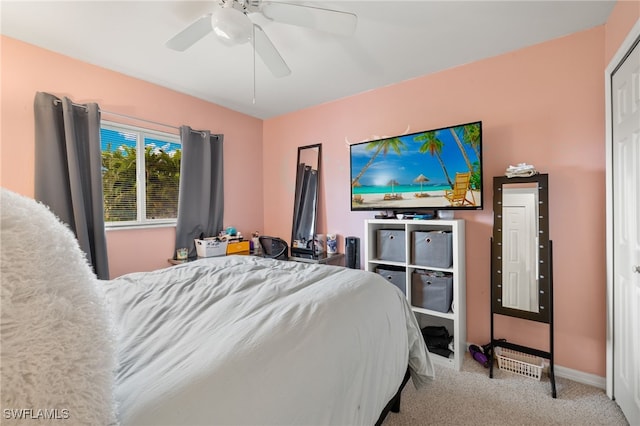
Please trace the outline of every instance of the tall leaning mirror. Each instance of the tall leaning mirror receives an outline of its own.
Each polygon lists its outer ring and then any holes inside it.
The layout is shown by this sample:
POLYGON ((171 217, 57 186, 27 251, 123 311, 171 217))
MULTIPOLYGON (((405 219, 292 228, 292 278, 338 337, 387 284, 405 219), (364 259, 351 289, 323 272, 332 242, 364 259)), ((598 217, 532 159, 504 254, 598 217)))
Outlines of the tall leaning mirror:
POLYGON ((548 174, 539 174, 531 177, 522 177, 508 178, 504 176, 494 177, 494 223, 492 245, 492 312, 541 322, 550 323, 552 318, 551 275, 551 264, 548 209, 548 174))
POLYGON ((296 181, 294 204, 291 249, 291 257, 315 258, 316 254, 314 247, 314 237, 316 233, 318 214, 318 201, 321 152, 321 144, 298 147, 296 181))

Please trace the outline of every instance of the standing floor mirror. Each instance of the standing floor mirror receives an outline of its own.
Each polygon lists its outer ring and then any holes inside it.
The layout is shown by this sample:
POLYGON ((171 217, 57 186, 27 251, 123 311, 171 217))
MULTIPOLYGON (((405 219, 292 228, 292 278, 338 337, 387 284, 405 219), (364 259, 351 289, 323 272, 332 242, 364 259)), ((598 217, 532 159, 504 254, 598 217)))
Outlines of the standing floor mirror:
MULTIPOLYGON (((500 176, 494 177, 494 222, 491 249, 491 343, 493 347, 503 347, 550 360, 549 376, 552 388, 552 397, 556 397, 554 364, 552 246, 549 236, 548 174, 537 174, 531 177, 512 177, 500 176), (494 334, 494 315, 502 315, 545 323, 549 325, 549 352, 495 339, 494 334)), ((493 363, 490 365, 490 377, 493 377, 493 363)))
POLYGON ((296 182, 293 217, 291 252, 292 257, 313 259, 318 256, 314 246, 314 238, 316 234, 318 215, 318 205, 321 151, 321 144, 298 147, 296 182))

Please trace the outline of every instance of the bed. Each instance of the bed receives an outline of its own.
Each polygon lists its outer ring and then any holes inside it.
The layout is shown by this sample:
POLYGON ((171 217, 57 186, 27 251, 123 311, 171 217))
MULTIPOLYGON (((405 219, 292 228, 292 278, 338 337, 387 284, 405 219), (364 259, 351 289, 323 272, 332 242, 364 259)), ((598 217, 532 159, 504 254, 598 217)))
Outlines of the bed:
POLYGON ((151 272, 129 274, 109 281, 100 281, 91 275, 71 232, 64 226, 49 223, 53 215, 40 204, 2 190, 2 387, 21 390, 2 393, 2 409, 29 407, 33 410, 60 410, 79 424, 168 425, 222 424, 368 425, 379 423, 409 376, 416 387, 424 387, 435 375, 418 324, 401 291, 376 274, 334 266, 305 264, 248 256, 231 256, 203 259, 151 272), (42 310, 51 309, 52 300, 67 307, 45 315, 50 325, 42 326, 42 310), (24 351, 36 342, 45 347, 55 340, 57 351, 24 351), (28 230, 17 229, 18 218, 30 217, 28 230), (29 237, 41 241, 41 254, 30 244, 29 237), (31 268, 22 263, 27 246, 31 268), (64 242, 74 245, 69 252, 80 259, 71 259, 64 242), (36 263, 37 255, 54 260, 36 263), (47 237, 48 227, 55 230, 55 238, 47 237), (63 268, 55 256, 66 256, 63 268), (72 338, 64 327, 76 327, 72 338), (43 292, 47 300, 36 301, 43 292))

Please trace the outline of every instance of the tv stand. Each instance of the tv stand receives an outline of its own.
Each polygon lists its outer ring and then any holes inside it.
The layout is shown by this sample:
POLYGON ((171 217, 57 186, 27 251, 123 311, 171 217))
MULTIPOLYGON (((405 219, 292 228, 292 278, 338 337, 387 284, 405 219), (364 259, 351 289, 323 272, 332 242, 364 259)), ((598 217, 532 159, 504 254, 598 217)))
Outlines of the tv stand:
MULTIPOLYGON (((403 220, 410 220, 414 219, 421 220, 428 220, 436 218, 436 212, 432 210, 426 210, 424 211, 415 211, 411 212, 407 211, 394 211, 392 216, 387 218, 403 220)), ((375 219, 378 219, 377 215, 375 219)))
POLYGON ((372 220, 365 220, 364 253, 364 270, 379 273, 399 288, 404 294, 421 327, 445 327, 453 339, 453 352, 448 356, 430 353, 433 362, 461 371, 467 348, 466 335, 465 223, 463 219, 451 220, 372 220), (431 309, 425 306, 420 285, 414 285, 414 277, 415 273, 441 273, 452 277, 452 307, 446 312, 431 309), (428 259, 416 258, 414 240, 417 232, 440 232, 449 232, 452 236, 452 265, 448 267, 433 266, 428 259), (390 231, 403 234, 405 243, 396 259, 390 259, 385 256, 380 257, 379 249, 381 242, 378 238, 378 231, 390 231))

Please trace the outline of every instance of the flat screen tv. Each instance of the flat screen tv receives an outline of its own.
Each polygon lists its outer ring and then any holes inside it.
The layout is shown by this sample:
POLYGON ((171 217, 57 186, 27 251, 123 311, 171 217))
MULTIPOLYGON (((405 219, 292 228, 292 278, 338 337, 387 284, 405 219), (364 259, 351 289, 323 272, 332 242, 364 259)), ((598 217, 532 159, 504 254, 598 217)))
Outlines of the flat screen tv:
POLYGON ((482 121, 473 122, 370 141, 352 144, 350 148, 351 211, 370 210, 401 212, 432 212, 438 210, 478 210, 483 208, 482 167, 482 121))

